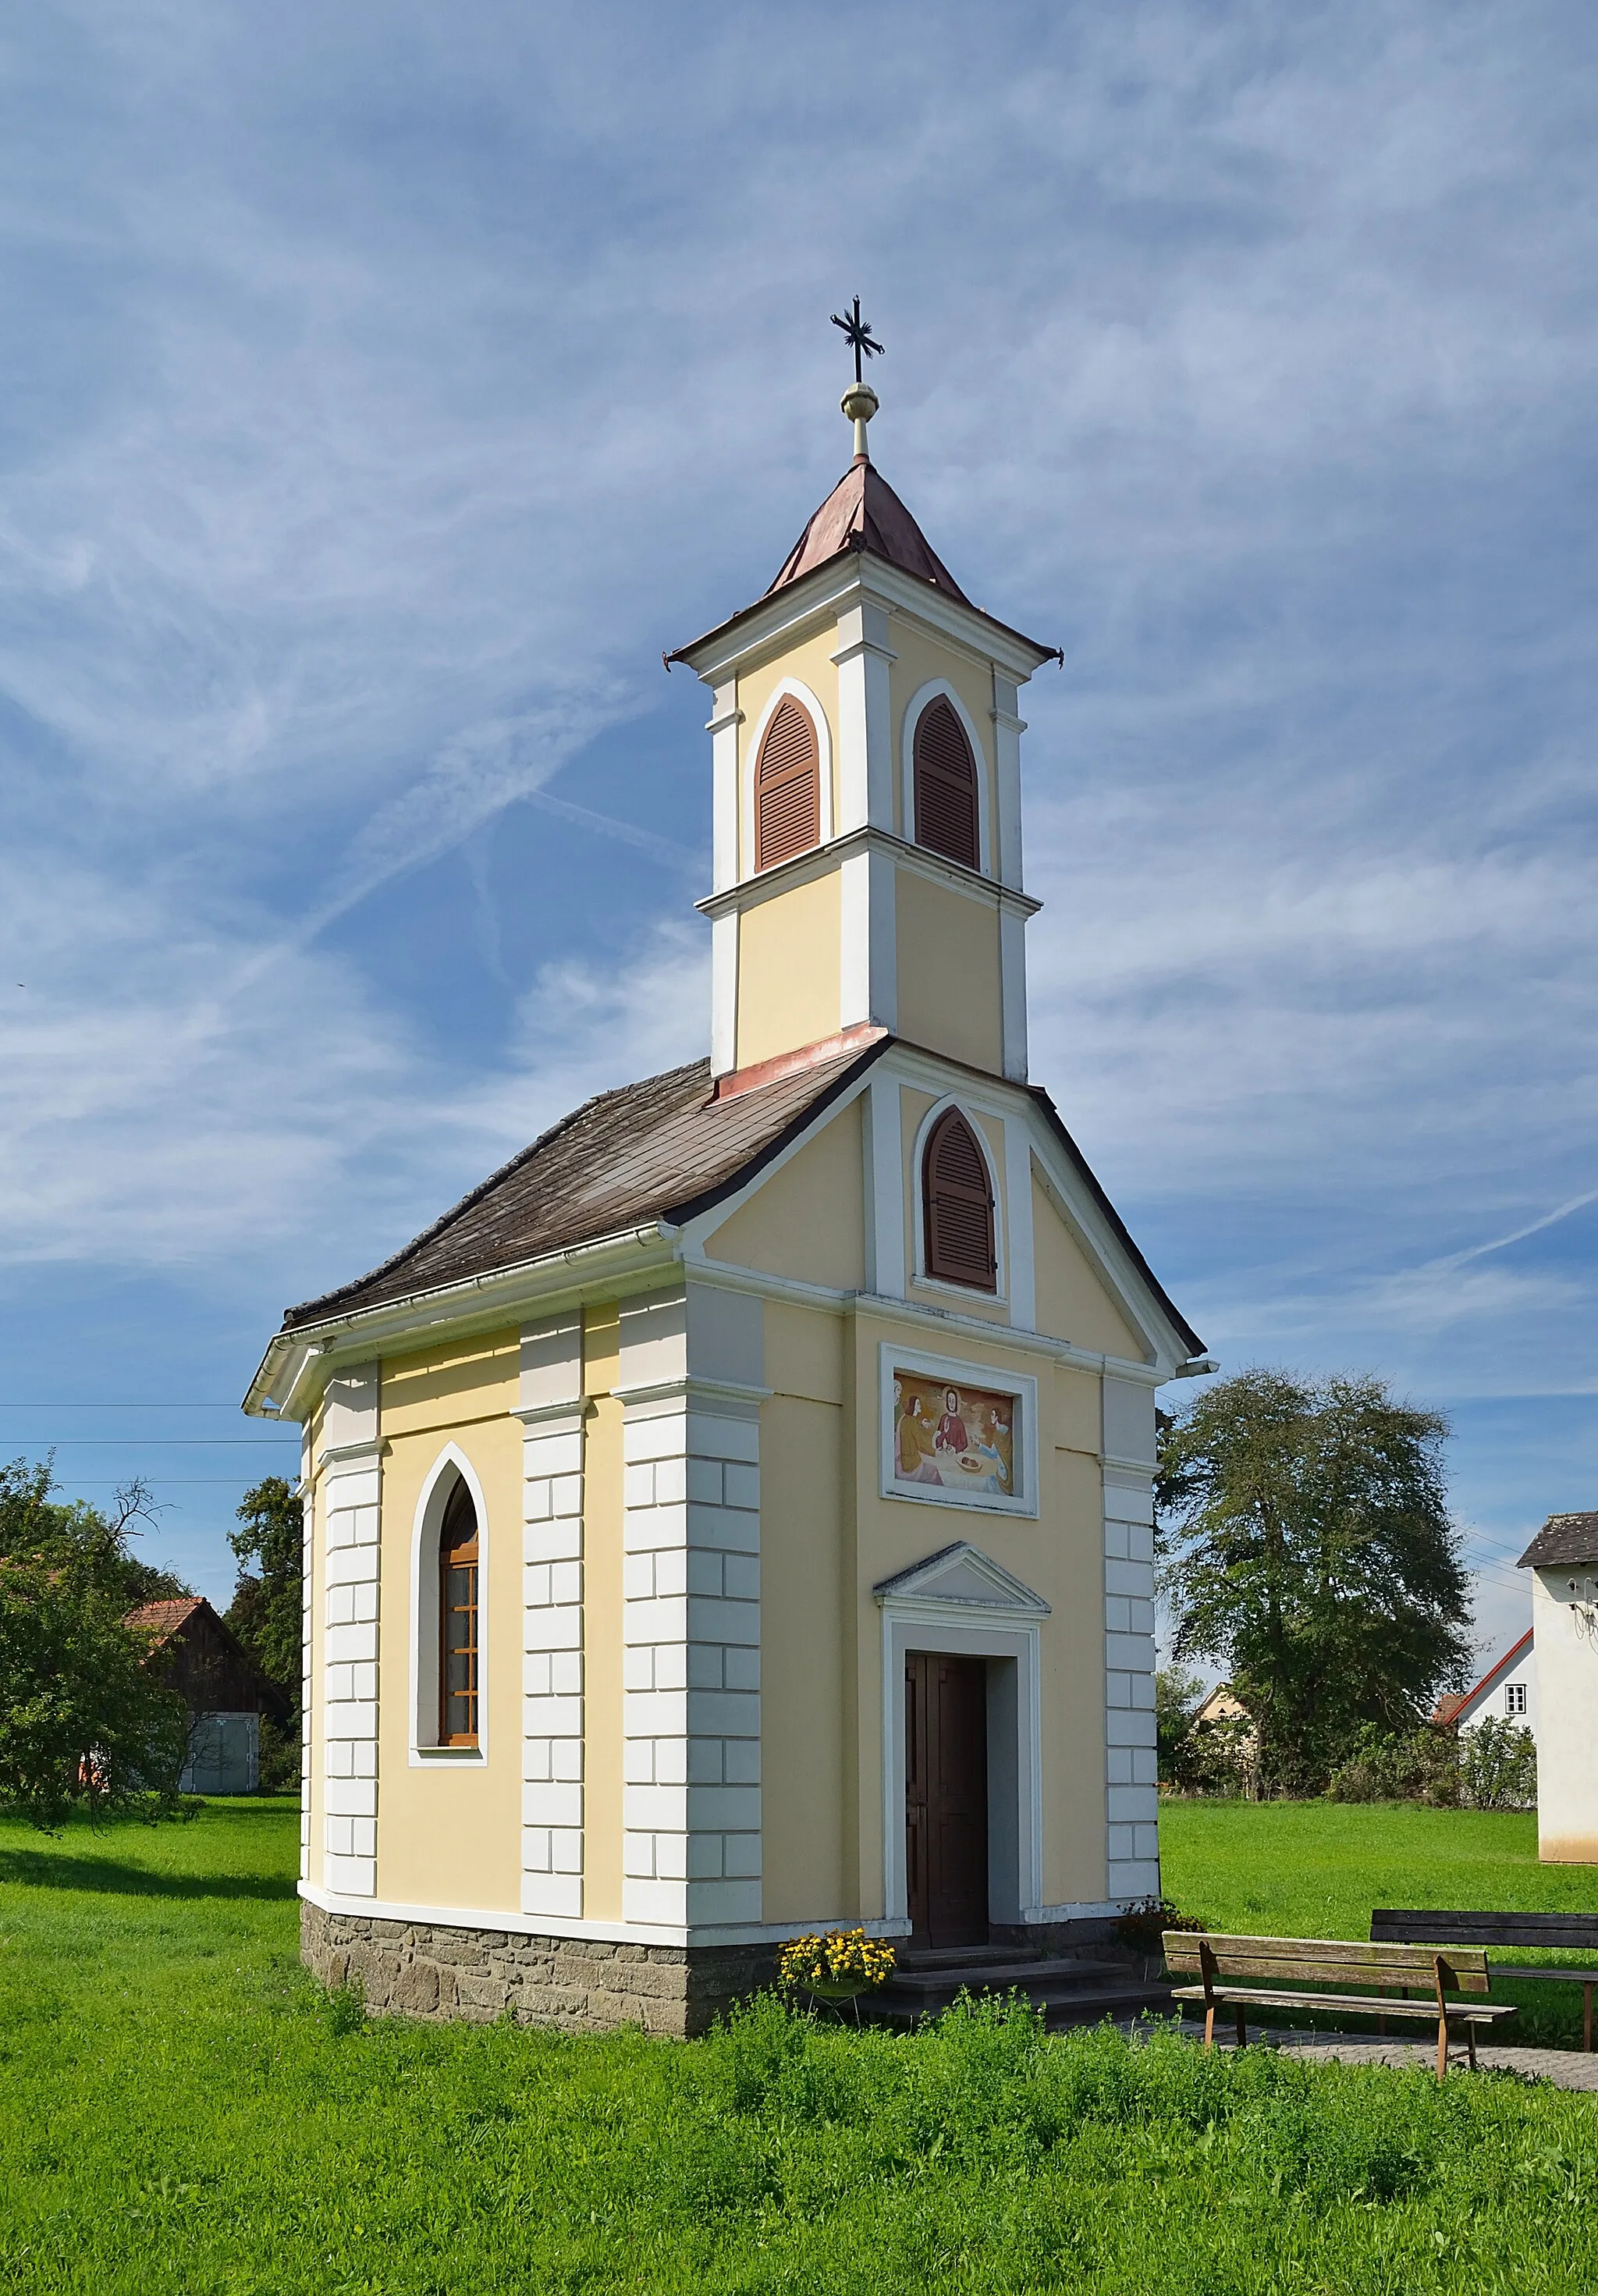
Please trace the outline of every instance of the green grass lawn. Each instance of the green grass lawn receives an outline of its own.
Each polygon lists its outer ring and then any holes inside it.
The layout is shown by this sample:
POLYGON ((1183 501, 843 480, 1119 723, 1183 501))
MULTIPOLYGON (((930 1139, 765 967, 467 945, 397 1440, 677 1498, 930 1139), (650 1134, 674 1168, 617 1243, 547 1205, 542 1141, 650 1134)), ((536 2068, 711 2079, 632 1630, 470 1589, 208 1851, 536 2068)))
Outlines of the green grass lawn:
MULTIPOLYGON (((1174 1799, 1160 1805, 1161 1871, 1168 1897, 1217 1931, 1234 1933, 1365 1939, 1376 1906, 1598 1913, 1598 1867, 1539 1865, 1536 1814, 1439 1810, 1407 1804, 1258 1803, 1174 1799)), ((1518 2016, 1500 2037, 1505 2042, 1571 2047, 1580 2045, 1581 1999, 1578 1988, 1542 1984, 1499 1987, 1492 1997, 1517 2002, 1518 2016)), ((1505 1949, 1489 1952, 1494 1962, 1544 1964, 1572 1956, 1505 1949)), ((1595 1955, 1579 1956, 1585 1965, 1598 1967, 1595 1955)))
MULTIPOLYGON (((1025 2015, 956 2016, 913 2038, 812 2023, 766 2005, 702 2043, 363 2020, 355 2003, 320 1992, 295 1963, 295 1815, 287 1804, 213 1804, 187 1826, 39 1835, 0 1823, 0 2290, 390 2296, 610 2296, 610 2291, 878 2296, 890 2291, 1105 2291, 1105 2296, 1357 2296, 1586 2291, 1598 2284, 1598 2103, 1508 2080, 1314 2068, 1261 2051, 1209 2057, 1168 2035, 1133 2048, 1110 2030, 1047 2039, 1025 2015)), ((1195 1832, 1176 1851, 1183 1895, 1228 1919, 1250 1901, 1247 1840, 1207 1878, 1195 1832)))

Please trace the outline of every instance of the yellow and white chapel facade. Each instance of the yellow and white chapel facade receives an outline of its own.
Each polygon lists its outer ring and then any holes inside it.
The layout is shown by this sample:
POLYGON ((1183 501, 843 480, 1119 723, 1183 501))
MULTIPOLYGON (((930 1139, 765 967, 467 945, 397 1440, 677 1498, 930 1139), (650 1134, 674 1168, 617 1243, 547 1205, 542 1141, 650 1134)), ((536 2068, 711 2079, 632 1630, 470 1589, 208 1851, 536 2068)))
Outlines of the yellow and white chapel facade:
POLYGON ((1053 652, 971 605, 868 458, 869 390, 846 395, 857 452, 763 597, 679 653, 709 689, 714 814, 710 1057, 596 1098, 553 1128, 376 1272, 286 1314, 245 1400, 304 1426, 306 1744, 300 1888, 306 1959, 329 1978, 357 1973, 376 2006, 688 2032, 769 1972, 776 1943, 801 1931, 848 1925, 933 1948, 1090 1940, 1130 1902, 1158 1892, 1151 1505, 1156 1390, 1209 1365, 1028 1069, 1019 689, 1053 652))

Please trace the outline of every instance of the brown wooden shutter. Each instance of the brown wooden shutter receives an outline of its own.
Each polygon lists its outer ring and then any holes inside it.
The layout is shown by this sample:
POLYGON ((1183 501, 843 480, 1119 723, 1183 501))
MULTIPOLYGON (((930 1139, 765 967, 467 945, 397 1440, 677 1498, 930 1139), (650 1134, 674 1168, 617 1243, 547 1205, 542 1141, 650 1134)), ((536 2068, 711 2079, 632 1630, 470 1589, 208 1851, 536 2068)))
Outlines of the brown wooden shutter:
POLYGON ((916 842, 973 870, 980 866, 977 767, 963 727, 948 700, 941 695, 928 705, 917 721, 913 749, 916 842))
POLYGON ((928 1142, 922 1167, 926 1268, 929 1275, 991 1292, 996 1288, 994 1210, 987 1161, 966 1119, 952 1109, 938 1121, 928 1142))
POLYGON ((770 867, 815 846, 819 839, 819 770, 815 728, 808 712, 791 695, 783 699, 768 725, 761 744, 755 776, 755 865, 758 872, 770 867))

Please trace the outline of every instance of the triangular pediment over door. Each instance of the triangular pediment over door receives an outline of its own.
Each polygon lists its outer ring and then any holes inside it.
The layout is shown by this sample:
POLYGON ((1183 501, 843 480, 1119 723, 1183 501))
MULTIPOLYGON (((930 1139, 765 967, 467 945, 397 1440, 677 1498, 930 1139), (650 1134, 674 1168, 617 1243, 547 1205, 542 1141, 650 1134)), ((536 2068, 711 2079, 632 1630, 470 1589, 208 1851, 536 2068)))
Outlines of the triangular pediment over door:
POLYGON ((934 1553, 915 1564, 878 1583, 873 1591, 879 1603, 892 1603, 897 1609, 909 1604, 953 1605, 1036 1619, 1049 1615, 1051 1606, 1043 1597, 980 1549, 967 1541, 959 1541, 934 1553))

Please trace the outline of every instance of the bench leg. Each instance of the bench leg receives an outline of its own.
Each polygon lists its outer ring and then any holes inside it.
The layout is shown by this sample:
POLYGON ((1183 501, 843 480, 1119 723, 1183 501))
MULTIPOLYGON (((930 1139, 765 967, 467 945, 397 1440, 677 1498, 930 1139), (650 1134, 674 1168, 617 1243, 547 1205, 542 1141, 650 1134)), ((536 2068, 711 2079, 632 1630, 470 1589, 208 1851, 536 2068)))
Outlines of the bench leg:
POLYGON ((1473 2072, 1477 2068, 1476 2042, 1476 2030, 1474 2023, 1471 2022, 1465 2027, 1469 2066, 1473 2072))
POLYGON ((1214 2036, 1215 2004, 1211 2003, 1207 2005, 1205 2023, 1205 2046, 1207 2050, 1213 2048, 1214 2036))
POLYGON ((1247 2046, 1246 2010, 1241 2005, 1236 2005, 1234 2012, 1236 2042, 1237 2047, 1242 2048, 1247 2046))
POLYGON ((1590 2054, 1594 2049, 1594 1984, 1588 1983, 1583 1987, 1584 2009, 1583 2013, 1584 2050, 1590 2054))
POLYGON ((1448 2034, 1446 2017, 1439 2017, 1438 2034, 1438 2050, 1437 2078, 1440 2083, 1446 2079, 1447 2065, 1448 2034))

